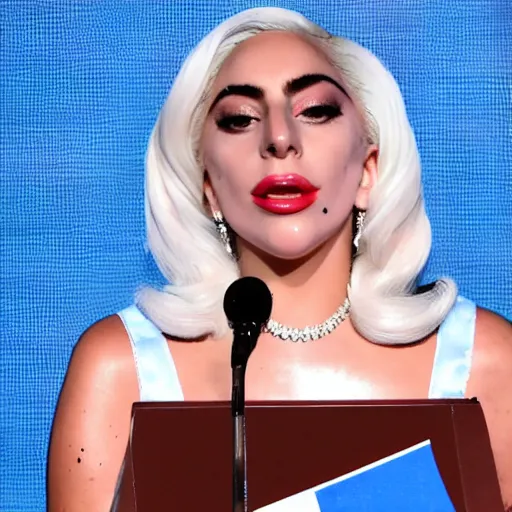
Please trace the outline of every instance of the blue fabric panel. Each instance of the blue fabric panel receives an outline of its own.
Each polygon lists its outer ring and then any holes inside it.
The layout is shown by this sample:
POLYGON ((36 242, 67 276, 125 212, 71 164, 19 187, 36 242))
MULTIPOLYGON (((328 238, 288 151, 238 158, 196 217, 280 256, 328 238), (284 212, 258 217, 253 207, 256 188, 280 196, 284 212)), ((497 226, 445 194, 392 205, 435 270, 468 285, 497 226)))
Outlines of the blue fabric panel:
POLYGON ((339 482, 327 486, 315 492, 319 504, 320 512, 412 512, 456 512, 445 487, 437 466, 430 442, 429 443, 422 446, 339 482))
POLYGON ((462 2, 403 0, 288 1, 208 0, 159 2, 137 1, 43 1, 3 0, 0 4, 0 40, 1 106, 0 125, 1 168, 0 346, 0 511, 45 511, 45 462, 53 412, 73 345, 88 325, 131 304, 134 289, 144 281, 160 279, 153 263, 144 253, 143 166, 145 149, 151 128, 181 62, 201 37, 223 19, 245 8, 272 4, 298 10, 335 33, 352 38, 374 51, 392 71, 402 88, 410 118, 416 132, 424 166, 424 188, 434 234, 432 255, 422 279, 426 282, 448 273, 458 281, 461 294, 512 319, 512 236, 512 91, 512 8, 509 0, 466 0, 462 2))

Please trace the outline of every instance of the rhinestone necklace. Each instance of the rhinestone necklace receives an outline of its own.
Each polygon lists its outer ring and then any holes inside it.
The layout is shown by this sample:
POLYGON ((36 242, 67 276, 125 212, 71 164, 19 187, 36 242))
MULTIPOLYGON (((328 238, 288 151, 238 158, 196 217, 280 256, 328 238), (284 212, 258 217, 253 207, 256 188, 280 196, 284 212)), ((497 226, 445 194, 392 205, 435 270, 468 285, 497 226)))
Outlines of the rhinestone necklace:
POLYGON ((285 340, 290 340, 294 342, 300 341, 305 342, 322 338, 333 331, 338 325, 348 317, 350 306, 350 302, 347 297, 343 304, 323 323, 312 326, 308 326, 302 329, 285 326, 271 319, 269 320, 264 328, 264 332, 270 333, 273 336, 285 340))

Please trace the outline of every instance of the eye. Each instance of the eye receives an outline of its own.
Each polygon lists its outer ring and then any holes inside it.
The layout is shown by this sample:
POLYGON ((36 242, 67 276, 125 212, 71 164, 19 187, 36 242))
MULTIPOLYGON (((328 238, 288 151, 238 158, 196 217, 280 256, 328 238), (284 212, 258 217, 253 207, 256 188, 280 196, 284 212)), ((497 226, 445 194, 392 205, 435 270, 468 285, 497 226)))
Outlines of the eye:
POLYGON ((301 115, 307 118, 312 122, 316 123, 320 123, 327 122, 333 119, 342 115, 341 107, 339 105, 331 104, 326 104, 322 105, 318 105, 312 106, 308 108, 301 112, 301 115))
POLYGON ((247 128, 253 124, 253 121, 257 121, 257 118, 251 116, 245 115, 226 115, 216 120, 216 123, 219 128, 227 132, 231 133, 243 131, 246 127, 247 128))

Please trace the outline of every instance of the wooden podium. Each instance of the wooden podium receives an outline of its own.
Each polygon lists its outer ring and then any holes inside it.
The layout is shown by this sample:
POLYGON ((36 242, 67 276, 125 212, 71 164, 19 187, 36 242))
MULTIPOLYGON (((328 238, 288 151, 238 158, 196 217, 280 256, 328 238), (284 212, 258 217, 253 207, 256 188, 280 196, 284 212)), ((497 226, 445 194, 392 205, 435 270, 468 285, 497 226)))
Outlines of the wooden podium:
MULTIPOLYGON (((504 512, 486 424, 480 404, 474 400, 347 401, 343 402, 248 402, 246 408, 248 494, 250 511, 254 510, 332 479, 421 442, 429 439, 441 476, 457 512, 504 512)), ((128 448, 117 511, 122 512, 230 512, 232 496, 232 421, 229 402, 175 403, 135 403, 132 412, 132 431, 128 448)))

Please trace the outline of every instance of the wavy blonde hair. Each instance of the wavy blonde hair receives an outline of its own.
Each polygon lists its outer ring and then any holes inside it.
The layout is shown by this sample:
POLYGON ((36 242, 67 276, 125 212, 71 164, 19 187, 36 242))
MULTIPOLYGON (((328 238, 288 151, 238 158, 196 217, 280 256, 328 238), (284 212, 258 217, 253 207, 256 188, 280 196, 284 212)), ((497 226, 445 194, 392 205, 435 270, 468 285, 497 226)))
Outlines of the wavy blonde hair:
POLYGON ((219 240, 213 224, 203 205, 203 170, 197 158, 208 92, 224 60, 239 43, 261 32, 272 30, 294 32, 318 44, 342 74, 351 92, 363 107, 369 141, 379 146, 378 179, 372 190, 357 256, 353 263, 349 293, 351 304, 351 320, 358 332, 370 341, 381 344, 405 344, 420 340, 437 328, 453 305, 457 294, 456 285, 449 279, 439 279, 428 292, 416 293, 416 282, 430 252, 431 232, 422 197, 420 161, 414 136, 408 120, 400 91, 393 77, 372 53, 350 40, 334 37, 298 13, 278 8, 260 8, 244 11, 228 19, 203 39, 186 60, 177 76, 152 133, 147 151, 145 200, 148 245, 160 270, 170 284, 160 289, 145 286, 137 293, 137 304, 162 331, 183 338, 194 338, 210 334, 221 337, 228 328, 222 305, 225 290, 239 275, 238 268, 219 240))

